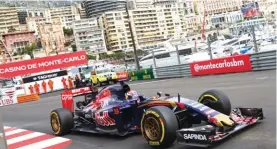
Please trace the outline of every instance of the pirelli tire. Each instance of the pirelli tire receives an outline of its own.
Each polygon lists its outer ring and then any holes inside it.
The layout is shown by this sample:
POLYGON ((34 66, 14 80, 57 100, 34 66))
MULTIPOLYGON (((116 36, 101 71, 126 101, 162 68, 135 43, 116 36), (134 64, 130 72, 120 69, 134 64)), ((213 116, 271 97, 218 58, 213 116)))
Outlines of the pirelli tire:
POLYGON ((51 127, 55 135, 60 136, 70 133, 71 129, 73 128, 74 124, 73 114, 67 109, 63 108, 58 108, 60 109, 53 110, 50 115, 50 121, 51 127))
POLYGON ((167 148, 171 146, 174 142, 176 139, 176 131, 178 128, 178 121, 175 115, 172 110, 167 107, 162 106, 158 106, 156 107, 152 107, 145 111, 142 117, 141 124, 141 128, 142 134, 143 136, 151 147, 156 148, 167 148))
POLYGON ((223 92, 218 90, 209 90, 200 95, 198 102, 208 106, 209 107, 224 114, 228 115, 230 114, 232 109, 231 108, 231 104, 230 100, 227 95, 223 92))

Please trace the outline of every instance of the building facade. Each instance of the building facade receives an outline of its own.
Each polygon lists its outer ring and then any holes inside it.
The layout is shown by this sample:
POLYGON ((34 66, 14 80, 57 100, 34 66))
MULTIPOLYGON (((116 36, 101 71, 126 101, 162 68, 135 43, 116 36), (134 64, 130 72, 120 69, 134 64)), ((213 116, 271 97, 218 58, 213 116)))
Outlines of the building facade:
POLYGON ((0 7, 0 34, 3 33, 7 33, 9 29, 9 28, 13 27, 14 28, 19 25, 19 21, 17 11, 15 7, 0 7))
POLYGON ((105 35, 107 46, 107 50, 110 51, 124 51, 124 50, 132 48, 133 46, 130 29, 129 26, 127 17, 127 13, 124 11, 110 11, 112 12, 107 12, 103 14, 100 20, 101 24, 103 27, 105 31, 105 35))
POLYGON ((236 23, 242 20, 243 20, 243 13, 242 15, 241 11, 235 11, 237 12, 232 12, 224 13, 212 16, 211 19, 212 26, 218 27, 229 28, 227 27, 231 25, 231 24, 236 23))
POLYGON ((64 47, 65 39, 63 30, 62 25, 61 23, 42 23, 37 25, 38 27, 38 32, 39 40, 41 41, 43 49, 47 56, 49 53, 54 52, 64 51, 64 47))
POLYGON ((82 19, 86 19, 87 18, 85 8, 84 3, 78 3, 80 4, 75 4, 77 8, 78 13, 80 14, 80 18, 82 19))
POLYGON ((73 6, 59 7, 51 8, 47 10, 50 15, 52 20, 55 19, 55 20, 60 18, 62 25, 62 27, 67 28, 73 28, 73 22, 81 19, 80 16, 78 9, 76 5, 71 5, 73 6))
POLYGON ((204 12, 209 16, 211 16, 217 14, 227 13, 228 12, 239 11, 241 6, 242 6, 242 0, 195 0, 194 3, 196 10, 195 8, 196 13, 200 15, 201 17, 204 13, 204 12))
POLYGON ((6 33, 2 34, 3 39, 4 39, 7 50, 11 53, 21 53, 24 49, 25 46, 30 45, 33 43, 35 43, 35 40, 34 31, 22 31, 18 32, 6 33))
POLYGON ((173 38, 177 38, 183 36, 187 31, 184 11, 183 7, 181 7, 175 6, 177 7, 166 8, 158 7, 160 8, 140 9, 131 11, 130 16, 131 16, 133 31, 136 43, 140 48, 144 49, 153 48, 157 47, 157 43, 159 43, 168 39, 173 38))
POLYGON ((52 22, 50 18, 40 17, 29 17, 25 19, 27 20, 26 21, 28 29, 28 30, 36 32, 33 34, 37 37, 39 34, 38 25, 47 23, 51 23, 52 22))
POLYGON ((26 24, 26 19, 28 16, 27 10, 25 9, 17 9, 17 12, 20 25, 21 24, 26 24))
POLYGON ((150 8, 154 7, 153 2, 154 4, 154 0, 133 0, 134 4, 134 8, 137 9, 141 9, 150 8))
POLYGON ((90 53, 102 53, 107 51, 106 48, 105 38, 104 35, 104 31, 98 24, 98 22, 96 18, 91 18, 87 19, 83 19, 76 21, 75 20, 73 26, 75 41, 77 50, 85 50, 90 53))
POLYGON ((120 10, 125 10, 126 4, 127 4, 126 0, 87 0, 84 2, 86 14, 88 18, 95 18, 99 17, 106 12, 120 10))

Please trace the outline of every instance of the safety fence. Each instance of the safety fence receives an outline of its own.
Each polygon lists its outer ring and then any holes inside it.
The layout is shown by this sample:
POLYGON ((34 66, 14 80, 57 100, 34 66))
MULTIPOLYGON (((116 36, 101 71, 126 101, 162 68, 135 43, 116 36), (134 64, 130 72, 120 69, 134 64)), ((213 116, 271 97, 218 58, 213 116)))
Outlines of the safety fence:
POLYGON ((242 72, 256 71, 271 70, 276 69, 276 50, 272 50, 274 51, 267 51, 259 52, 251 54, 247 54, 220 58, 209 60, 195 62, 188 64, 173 65, 173 66, 158 67, 154 68, 153 71, 155 78, 156 79, 160 79, 177 77, 196 76, 210 75, 219 74, 233 73, 242 72))
POLYGON ((268 70, 276 69, 276 50, 272 51, 267 51, 251 54, 250 57, 252 68, 253 71, 257 71, 268 70))

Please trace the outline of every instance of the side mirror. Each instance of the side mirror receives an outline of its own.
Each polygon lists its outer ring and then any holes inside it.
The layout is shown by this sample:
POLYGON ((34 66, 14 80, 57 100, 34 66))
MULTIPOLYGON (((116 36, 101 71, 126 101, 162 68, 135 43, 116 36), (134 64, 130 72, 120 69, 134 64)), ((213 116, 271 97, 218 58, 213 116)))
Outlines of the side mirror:
POLYGON ((165 94, 165 96, 169 97, 171 95, 169 94, 165 94))

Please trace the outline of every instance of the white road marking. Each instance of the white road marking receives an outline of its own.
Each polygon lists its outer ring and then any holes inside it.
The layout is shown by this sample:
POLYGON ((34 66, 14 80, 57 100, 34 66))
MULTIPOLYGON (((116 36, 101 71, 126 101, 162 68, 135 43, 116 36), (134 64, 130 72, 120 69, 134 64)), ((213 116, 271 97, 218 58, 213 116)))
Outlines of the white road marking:
POLYGON ((16 143, 30 139, 44 135, 45 135, 47 134, 37 132, 33 132, 35 133, 32 133, 18 137, 10 139, 7 140, 7 143, 8 145, 16 143))
POLYGON ((267 77, 260 77, 255 79, 260 80, 261 80, 269 78, 267 77))
POLYGON ((50 139, 39 142, 32 144, 22 147, 16 149, 40 149, 52 146, 58 144, 68 141, 70 140, 68 139, 59 137, 55 137, 55 138, 50 139))
POLYGON ((26 131, 28 130, 20 129, 16 129, 5 133, 5 136, 9 136, 14 134, 26 131))
POLYGON ((4 126, 4 129, 12 128, 11 127, 7 126, 4 126))
POLYGON ((167 81, 171 81, 168 79, 164 80, 159 80, 155 81, 143 82, 139 83, 129 84, 130 86, 135 85, 145 84, 154 83, 167 81))

